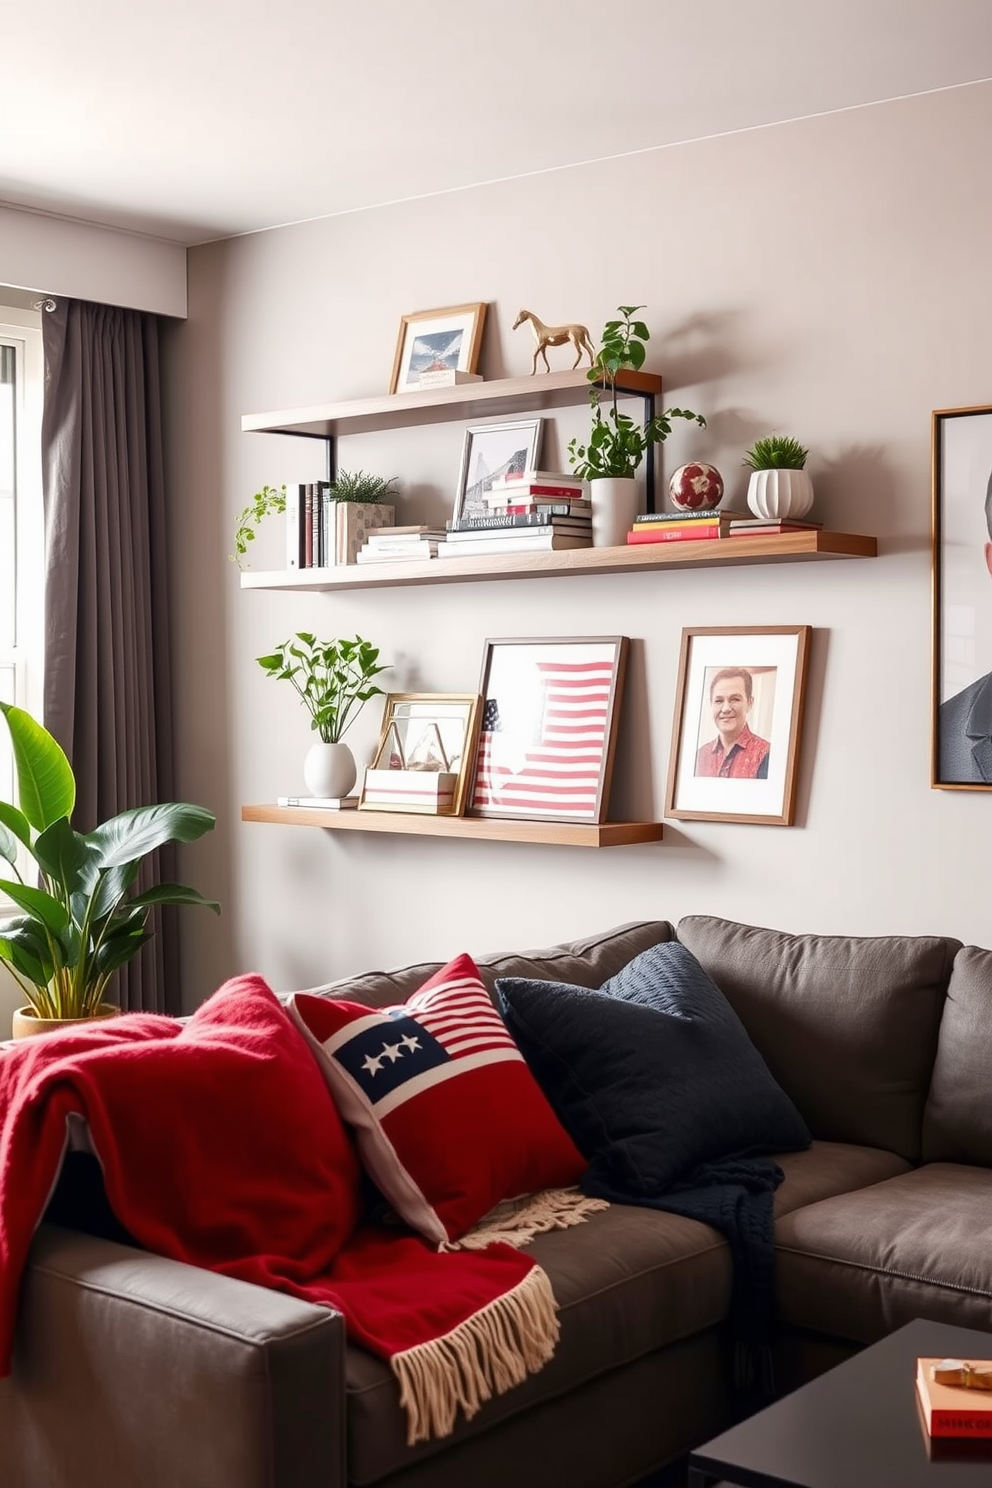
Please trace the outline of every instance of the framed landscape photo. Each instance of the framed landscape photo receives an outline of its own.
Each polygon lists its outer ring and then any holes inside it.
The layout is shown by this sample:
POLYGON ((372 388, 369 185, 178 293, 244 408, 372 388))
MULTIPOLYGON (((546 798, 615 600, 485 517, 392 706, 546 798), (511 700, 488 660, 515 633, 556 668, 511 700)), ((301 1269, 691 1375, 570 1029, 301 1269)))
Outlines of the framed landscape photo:
POLYGON ((675 818, 780 825, 793 824, 796 778, 811 626, 683 629, 665 814, 675 818))
POLYGON ((390 386, 390 393, 416 390, 421 372, 453 370, 475 373, 478 366, 487 302, 480 302, 404 315, 401 320, 390 386))
POLYGON ((992 406, 937 410, 932 414, 932 530, 933 598, 931 784, 939 789, 992 790, 992 406))
POLYGON ((466 430, 459 476, 452 517, 455 522, 463 517, 486 515, 488 510, 485 497, 495 479, 522 473, 537 466, 544 419, 533 419, 475 425, 466 430))
POLYGON ((606 818, 629 641, 625 636, 486 640, 481 681, 482 714, 469 807, 469 815, 550 821, 600 823, 606 818))
POLYGON ((444 694, 398 693, 385 696, 382 730, 376 756, 366 774, 359 805, 360 809, 429 812, 433 814, 463 815, 468 783, 474 765, 482 703, 479 694, 444 694))

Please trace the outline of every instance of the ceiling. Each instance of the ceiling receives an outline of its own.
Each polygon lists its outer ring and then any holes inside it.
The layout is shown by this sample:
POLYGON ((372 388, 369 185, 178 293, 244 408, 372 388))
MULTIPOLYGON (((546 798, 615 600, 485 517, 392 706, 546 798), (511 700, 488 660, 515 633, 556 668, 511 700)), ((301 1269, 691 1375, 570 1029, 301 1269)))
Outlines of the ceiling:
POLYGON ((985 0, 645 0, 638 5, 590 0, 271 0, 7 0, 0 8, 0 202, 128 229, 188 244, 355 210, 987 79, 992 75, 992 4, 985 0))

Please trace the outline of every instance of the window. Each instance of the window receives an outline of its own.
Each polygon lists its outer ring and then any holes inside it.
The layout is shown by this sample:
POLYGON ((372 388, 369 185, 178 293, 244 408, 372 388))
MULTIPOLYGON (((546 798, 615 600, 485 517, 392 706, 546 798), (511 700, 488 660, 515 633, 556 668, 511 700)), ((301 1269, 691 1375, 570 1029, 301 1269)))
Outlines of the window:
MULTIPOLYGON (((43 360, 39 312, 0 305, 0 700, 18 703, 40 719, 43 699, 42 684, 44 610, 44 530, 41 470, 41 420, 43 381, 43 360)), ((12 764, 6 730, 0 729, 0 800, 13 799, 12 764)))

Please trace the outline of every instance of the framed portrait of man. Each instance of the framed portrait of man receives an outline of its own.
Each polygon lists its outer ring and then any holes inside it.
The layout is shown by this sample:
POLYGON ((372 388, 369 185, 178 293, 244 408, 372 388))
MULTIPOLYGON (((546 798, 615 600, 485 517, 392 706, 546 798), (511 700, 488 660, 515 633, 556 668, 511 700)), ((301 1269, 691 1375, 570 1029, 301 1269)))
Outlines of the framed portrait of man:
POLYGON ((791 825, 794 819, 797 764, 804 703, 807 656, 811 631, 809 626, 697 628, 683 630, 665 814, 678 819, 745 822, 772 825, 791 825))
POLYGON ((934 788, 992 790, 992 407, 971 407, 935 411, 932 416, 932 518, 933 606, 931 783, 934 788))

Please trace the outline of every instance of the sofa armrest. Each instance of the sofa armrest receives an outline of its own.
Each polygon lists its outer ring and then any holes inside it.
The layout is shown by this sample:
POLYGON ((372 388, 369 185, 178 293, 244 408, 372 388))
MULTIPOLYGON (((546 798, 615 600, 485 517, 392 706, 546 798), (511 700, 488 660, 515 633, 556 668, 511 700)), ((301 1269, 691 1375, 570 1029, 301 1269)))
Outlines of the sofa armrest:
POLYGON ((43 1225, 36 1236, 22 1285, 12 1378, 0 1381, 0 1483, 9 1488, 276 1488, 342 1488, 345 1483, 344 1324, 340 1314, 284 1295, 78 1232, 43 1225))

